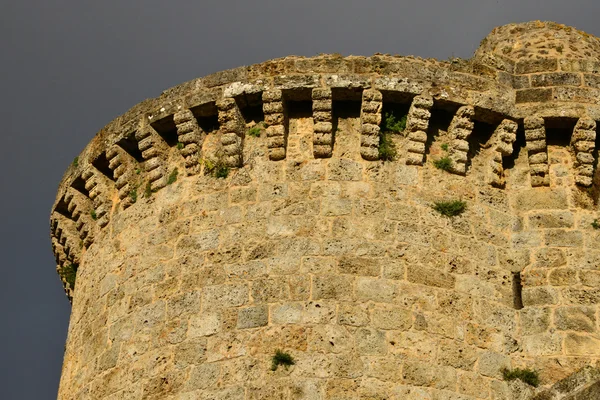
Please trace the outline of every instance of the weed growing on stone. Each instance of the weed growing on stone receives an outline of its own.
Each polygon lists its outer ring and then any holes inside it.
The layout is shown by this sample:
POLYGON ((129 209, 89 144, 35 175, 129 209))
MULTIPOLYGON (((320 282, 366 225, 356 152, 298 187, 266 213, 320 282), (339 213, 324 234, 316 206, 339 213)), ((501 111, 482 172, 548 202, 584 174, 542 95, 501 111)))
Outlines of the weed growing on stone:
POLYGON ((77 167, 79 162, 79 157, 75 157, 73 160, 72 165, 75 167, 77 167))
POLYGON ((447 143, 443 143, 441 146, 441 149, 445 151, 448 151, 449 148, 447 143))
POLYGON ((276 350, 275 355, 273 355, 272 359, 272 363, 271 370, 273 371, 277 370, 278 366, 281 365, 285 366, 286 370, 290 366, 295 364, 295 362, 292 356, 288 353, 284 352, 280 350, 276 350))
POLYGON ((397 119, 393 112, 385 113, 383 124, 383 128, 384 132, 400 133, 404 131, 406 127, 407 115, 403 115, 400 119, 397 119))
POLYGON ((167 181, 167 185, 170 185, 177 181, 178 174, 178 170, 176 167, 171 173, 168 178, 167 181))
POLYGON ((395 159, 397 155, 397 151, 389 133, 380 131, 380 138, 378 150, 379 158, 381 160, 387 161, 391 161, 395 159))
POLYGON ((152 182, 148 181, 145 188, 144 197, 148 198, 152 195, 153 191, 152 190, 151 183, 152 182))
POLYGON ((229 173, 229 169, 220 158, 215 161, 208 159, 201 159, 201 163, 204 167, 205 174, 213 175, 216 178, 227 178, 229 173))
POLYGON ((72 289, 74 289, 75 285, 76 277, 76 273, 78 268, 78 264, 70 264, 63 266, 60 270, 60 275, 62 276, 72 289))
POLYGON ((184 148, 184 144, 181 142, 177 142, 177 145, 176 146, 178 150, 182 150, 184 148))
POLYGON ((216 178, 223 178, 223 179, 227 178, 227 177, 229 173, 229 169, 227 166, 223 165, 219 165, 215 170, 214 174, 216 178))
POLYGON ((502 370, 504 380, 509 381, 513 380, 518 379, 536 388, 539 384, 539 377, 537 372, 533 370, 529 369, 522 369, 516 368, 511 370, 505 369, 502 370))
POLYGON ((141 169, 139 168, 138 167, 135 171, 135 172, 138 176, 141 172, 141 169))
POLYGON ((97 216, 96 211, 97 210, 93 209, 90 211, 90 215, 93 220, 97 220, 97 216))
POLYGON ((132 203, 136 203, 138 195, 137 192, 137 188, 135 188, 129 192, 129 196, 132 202, 132 203))
POLYGON ((594 219, 594 220, 591 224, 592 228, 598 230, 596 229, 600 229, 600 222, 598 222, 598 219, 594 219))
POLYGON ((253 137, 260 137, 263 126, 263 125, 264 124, 261 123, 257 124, 248 130, 248 135, 252 136, 253 137))
POLYGON ((450 171, 450 170, 452 166, 452 160, 447 156, 445 156, 441 158, 433 161, 434 166, 438 169, 440 169, 446 171, 450 171))
POLYGON ((459 200, 452 200, 454 201, 449 201, 435 202, 433 206, 432 206, 434 210, 438 212, 442 215, 447 217, 451 217, 459 215, 466 210, 466 202, 459 200))

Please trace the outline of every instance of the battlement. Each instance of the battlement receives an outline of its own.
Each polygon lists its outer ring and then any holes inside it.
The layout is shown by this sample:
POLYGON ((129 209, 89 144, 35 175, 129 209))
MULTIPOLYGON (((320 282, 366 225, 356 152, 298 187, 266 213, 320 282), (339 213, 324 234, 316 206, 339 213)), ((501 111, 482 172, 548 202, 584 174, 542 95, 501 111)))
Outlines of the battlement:
POLYGON ((598 212, 597 123, 600 119, 599 39, 555 23, 529 22, 494 29, 469 61, 440 61, 389 55, 289 57, 225 71, 185 83, 139 104, 101 130, 65 172, 51 215, 51 237, 58 271, 74 307, 60 398, 95 392, 99 398, 131 390, 150 391, 160 398, 186 391, 237 398, 263 392, 253 385, 261 379, 226 380, 253 363, 261 371, 275 347, 292 349, 300 362, 295 373, 273 376, 280 398, 343 398, 355 389, 402 396, 465 394, 469 400, 509 394, 511 388, 500 380, 502 367, 531 366, 539 370, 546 387, 582 367, 599 362, 599 235, 594 226, 598 212), (127 371, 164 352, 167 367, 149 367, 148 382, 126 389, 127 371), (465 200, 466 214, 446 219, 431 208, 442 200, 465 200), (194 362, 181 353, 183 344, 203 355, 194 362), (191 375, 201 370, 206 383, 193 386, 191 375), (390 131, 391 118, 406 120, 405 127, 390 131), (103 386, 111 373, 121 379, 115 387, 103 386), (384 140, 394 153, 381 153, 384 140), (306 397, 292 397, 299 386, 306 397))

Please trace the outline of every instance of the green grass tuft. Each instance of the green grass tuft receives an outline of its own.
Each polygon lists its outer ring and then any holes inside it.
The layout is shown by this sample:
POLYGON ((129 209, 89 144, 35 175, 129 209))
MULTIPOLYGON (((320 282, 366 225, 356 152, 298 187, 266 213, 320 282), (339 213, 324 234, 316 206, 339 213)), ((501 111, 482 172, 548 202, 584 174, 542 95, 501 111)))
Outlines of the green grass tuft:
POLYGON ((502 371, 504 380, 509 381, 517 379, 521 380, 521 381, 534 387, 537 387, 539 384, 539 377, 537 372, 533 370, 527 369, 522 369, 516 368, 512 370, 504 369, 502 371))
POLYGON ((60 274, 65 280, 69 285, 71 289, 75 288, 76 277, 76 273, 78 268, 78 264, 70 264, 63 266, 60 270, 60 274))
POLYGON ((404 131, 406 127, 407 115, 403 115, 400 119, 397 119, 393 112, 385 113, 383 124, 383 130, 386 132, 399 133, 404 131))
POLYGON ((433 162, 433 163, 436 168, 439 169, 446 171, 450 171, 450 170, 452 166, 452 160, 447 156, 446 156, 434 161, 433 162))
POLYGON ((137 188, 135 188, 129 192, 129 196, 133 204, 137 202, 138 193, 137 195, 137 188))
POLYGON ((77 167, 79 163, 79 157, 75 157, 73 160, 72 165, 75 167, 77 167))
POLYGON ((227 166, 223 165, 219 165, 215 170, 214 175, 216 178, 223 178, 223 179, 227 178, 229 173, 229 169, 227 166))
POLYGON ((592 228, 598 230, 596 229, 600 229, 600 222, 598 222, 598 219, 594 219, 594 220, 591 224, 592 228))
POLYGON ((443 143, 441 146, 441 149, 445 151, 448 151, 449 148, 447 143, 443 143))
POLYGON ((459 200, 450 201, 434 202, 433 209, 438 212, 442 215, 447 217, 451 217, 459 215, 466 210, 466 202, 459 200))
POLYGON ((90 215, 93 220, 97 220, 97 214, 95 209, 93 209, 90 211, 90 215))
POLYGON ((253 137, 260 137, 263 128, 263 124, 262 123, 258 123, 260 124, 257 124, 248 130, 248 135, 249 135, 253 137))
POLYGON ((167 185, 170 185, 177 181, 178 174, 178 170, 176 167, 171 173, 169 176, 167 181, 167 185))
POLYGON ((391 138, 390 134, 386 132, 380 132, 380 140, 378 149, 379 159, 386 161, 391 161, 395 159, 397 155, 397 151, 394 143, 391 138))
POLYGON ((153 191, 152 190, 151 183, 152 182, 148 181, 145 188, 144 197, 148 198, 152 195, 153 191))
POLYGON ((280 350, 276 350, 275 355, 273 355, 272 359, 272 363, 271 370, 273 371, 277 370, 278 366, 281 365, 285 366, 286 369, 290 366, 295 364, 295 361, 292 356, 288 353, 284 352, 280 350))
POLYGON ((181 142, 177 142, 177 145, 176 146, 178 150, 182 150, 184 148, 184 144, 181 142))
POLYGON ((227 167, 223 161, 219 157, 219 159, 215 161, 208 159, 201 159, 201 164, 204 165, 204 170, 205 174, 213 175, 216 178, 227 178, 229 171, 229 167, 227 167))

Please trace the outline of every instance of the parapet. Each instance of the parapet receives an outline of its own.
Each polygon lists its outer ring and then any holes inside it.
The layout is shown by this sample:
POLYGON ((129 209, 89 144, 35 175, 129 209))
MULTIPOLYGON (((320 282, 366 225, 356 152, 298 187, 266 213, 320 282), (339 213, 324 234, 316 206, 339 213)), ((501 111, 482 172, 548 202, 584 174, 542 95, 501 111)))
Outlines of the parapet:
POLYGON ((163 398, 188 391, 207 398, 263 398, 257 382, 271 377, 283 386, 264 386, 282 398, 350 398, 356 389, 369 398, 414 398, 442 398, 459 393, 466 399, 511 398, 509 386, 500 380, 502 367, 534 365, 545 370, 541 380, 546 387, 599 359, 598 265, 596 220, 598 197, 597 122, 600 118, 600 39, 555 23, 538 21, 494 28, 471 59, 442 61, 391 55, 287 57, 225 71, 181 84, 137 105, 104 127, 75 159, 61 181, 51 215, 51 238, 59 275, 74 306, 60 395, 65 398, 124 396, 143 393, 145 398, 163 398), (289 375, 269 375, 263 370, 273 346, 292 348, 300 358, 298 368, 289 375), (461 200, 467 204, 467 217, 443 218, 431 210, 440 200, 461 200), (405 121, 399 133, 388 136, 393 115, 405 121), (385 142, 393 151, 381 152, 385 142), (431 369, 425 359, 436 359, 431 369))

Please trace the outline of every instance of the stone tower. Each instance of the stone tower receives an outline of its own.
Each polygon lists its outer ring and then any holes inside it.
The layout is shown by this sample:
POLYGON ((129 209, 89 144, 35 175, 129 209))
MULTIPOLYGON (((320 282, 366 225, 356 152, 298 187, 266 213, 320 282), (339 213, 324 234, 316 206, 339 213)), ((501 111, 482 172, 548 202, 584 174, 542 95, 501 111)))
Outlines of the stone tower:
POLYGON ((547 21, 497 27, 486 37, 472 59, 443 61, 389 55, 288 57, 217 73, 167 90, 161 96, 140 103, 100 131, 64 174, 51 215, 51 237, 58 271, 73 305, 59 393, 59 399, 501 399, 600 398, 597 366, 600 354, 600 233, 597 123, 600 119, 600 39, 574 29, 547 21), (540 387, 503 379, 503 369, 534 369, 540 377, 540 387), (290 355, 296 363, 274 369, 273 356, 278 349, 290 355))

